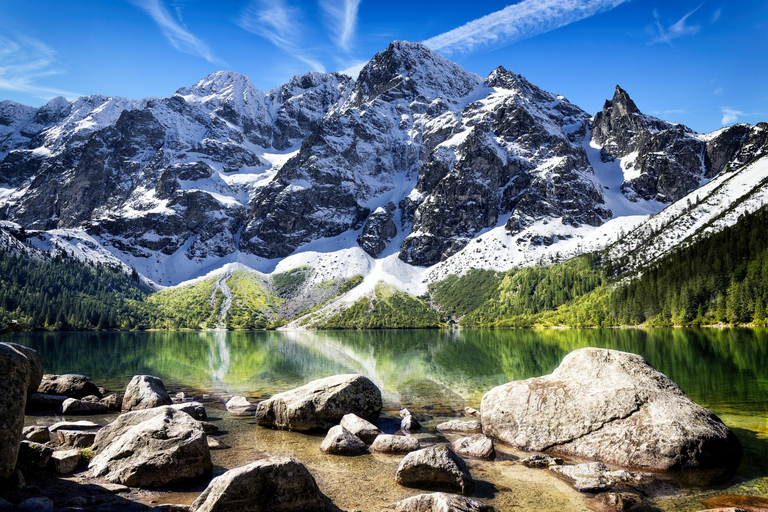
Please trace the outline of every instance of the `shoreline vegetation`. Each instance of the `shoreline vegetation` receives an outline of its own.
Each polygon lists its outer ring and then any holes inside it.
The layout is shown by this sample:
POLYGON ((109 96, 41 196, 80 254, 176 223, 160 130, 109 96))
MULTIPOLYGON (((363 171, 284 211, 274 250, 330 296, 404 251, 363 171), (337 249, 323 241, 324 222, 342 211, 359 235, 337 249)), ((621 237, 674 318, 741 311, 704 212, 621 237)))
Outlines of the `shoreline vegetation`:
POLYGON ((17 322, 36 330, 68 331, 201 330, 255 330, 276 329, 297 318, 300 327, 314 329, 377 329, 468 328, 617 327, 764 326, 768 324, 768 216, 766 206, 730 227, 677 249, 645 268, 631 268, 629 259, 610 260, 604 252, 587 254, 547 266, 523 267, 502 272, 478 269, 431 284, 426 294, 416 297, 384 283, 377 285, 373 294, 328 315, 319 310, 360 283, 363 275, 310 285, 311 267, 302 267, 264 278, 240 270, 229 276, 206 279, 193 285, 151 293, 140 285, 137 273, 129 276, 102 265, 91 265, 61 256, 45 261, 0 251, 0 327, 17 322), (226 309, 223 288, 231 295, 226 309))

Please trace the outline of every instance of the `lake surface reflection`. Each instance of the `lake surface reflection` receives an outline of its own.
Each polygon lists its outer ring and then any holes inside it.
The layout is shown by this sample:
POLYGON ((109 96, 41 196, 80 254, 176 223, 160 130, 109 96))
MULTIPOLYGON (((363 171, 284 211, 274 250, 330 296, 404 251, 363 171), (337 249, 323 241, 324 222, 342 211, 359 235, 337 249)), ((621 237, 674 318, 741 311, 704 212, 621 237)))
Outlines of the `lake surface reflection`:
MULTIPOLYGON (((745 449, 744 461, 728 491, 768 496, 768 329, 550 329, 546 330, 354 331, 330 331, 94 333, 16 333, 2 338, 36 348, 42 355, 46 373, 82 373, 109 390, 121 392, 134 374, 150 374, 162 378, 171 393, 183 390, 220 396, 239 393, 255 401, 315 379, 339 373, 363 373, 381 388, 388 411, 407 406, 428 423, 458 416, 465 406, 479 407, 482 395, 493 387, 506 382, 551 373, 569 351, 588 346, 617 349, 640 354, 679 385, 696 402, 714 411, 737 434, 745 449)), ((690 502, 683 504, 677 499, 660 506, 666 510, 699 510, 690 502)))

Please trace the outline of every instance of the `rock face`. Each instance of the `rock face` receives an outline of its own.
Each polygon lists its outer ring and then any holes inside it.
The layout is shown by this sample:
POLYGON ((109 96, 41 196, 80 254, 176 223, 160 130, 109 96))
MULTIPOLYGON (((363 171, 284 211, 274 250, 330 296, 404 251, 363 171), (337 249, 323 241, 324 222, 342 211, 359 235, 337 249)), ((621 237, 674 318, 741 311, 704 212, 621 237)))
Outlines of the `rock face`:
POLYGON ((394 204, 390 203, 390 209, 382 207, 377 208, 367 219, 363 228, 363 232, 357 240, 358 244, 370 255, 375 258, 381 254, 389 243, 397 234, 397 227, 393 221, 391 211, 395 208, 394 204))
POLYGON ((263 426, 302 431, 314 429, 328 429, 339 423, 344 415, 351 413, 369 421, 376 421, 382 408, 381 392, 367 377, 356 374, 338 375, 314 381, 295 389, 275 395, 269 399, 261 402, 257 406, 256 417, 258 424, 263 426))
POLYGON ((346 414, 341 420, 340 425, 367 444, 373 443, 377 436, 381 434, 381 430, 375 425, 365 420, 354 414, 346 414))
POLYGON ((313 477, 301 463, 289 457, 272 457, 259 460, 245 466, 230 470, 212 480, 208 486, 193 503, 191 508, 191 512, 230 512, 236 510, 240 512, 324 512, 326 508, 324 499, 313 477))
POLYGON ((166 390, 162 380, 156 377, 147 375, 137 375, 132 378, 126 389, 123 399, 123 411, 131 411, 152 408, 164 405, 171 405, 172 401, 166 390))
POLYGON ((153 409, 136 411, 124 414, 97 434, 93 447, 94 456, 89 465, 95 476, 102 477, 110 482, 139 487, 156 487, 195 478, 211 471, 212 465, 206 436, 200 424, 187 414, 170 407, 161 407, 153 409))
POLYGON ((418 450, 420 447, 420 443, 418 439, 412 437, 391 435, 389 434, 381 434, 375 438, 374 442, 370 445, 370 451, 374 452, 394 454, 412 452, 418 450))
POLYGON ((98 387, 87 376, 72 374, 55 375, 47 374, 43 376, 40 386, 36 389, 38 393, 53 395, 59 395, 71 398, 81 399, 90 395, 94 395, 101 399, 102 395, 98 387))
POLYGON ((739 463, 742 451, 738 440, 715 415, 694 403, 670 380, 637 355, 611 350, 586 348, 571 352, 551 375, 506 384, 493 389, 483 397, 481 410, 484 432, 495 439, 524 450, 549 451, 631 467, 664 470, 733 468, 739 463))
POLYGON ((471 494, 475 488, 475 484, 464 461, 444 446, 436 446, 409 453, 404 457, 399 466, 396 475, 396 482, 407 487, 434 489, 455 490, 463 494, 471 494))
POLYGON ((481 502, 457 495, 445 493, 432 493, 414 496, 401 501, 393 505, 394 512, 494 512, 494 508, 481 502))
POLYGON ((366 450, 366 445, 363 441, 341 425, 338 425, 331 428, 321 444, 321 450, 325 453, 339 455, 347 455, 351 456, 360 454, 366 450))
POLYGON ((43 444, 26 441, 22 441, 19 446, 18 458, 16 468, 22 471, 22 473, 27 475, 43 473, 45 470, 54 452, 53 449, 43 444))
POLYGON ((42 362, 38 353, 32 349, 11 343, 0 343, 0 375, 4 376, 0 380, 0 437, 0 478, 8 478, 14 470, 16 463, 23 430, 27 397, 35 393, 43 374, 42 362))

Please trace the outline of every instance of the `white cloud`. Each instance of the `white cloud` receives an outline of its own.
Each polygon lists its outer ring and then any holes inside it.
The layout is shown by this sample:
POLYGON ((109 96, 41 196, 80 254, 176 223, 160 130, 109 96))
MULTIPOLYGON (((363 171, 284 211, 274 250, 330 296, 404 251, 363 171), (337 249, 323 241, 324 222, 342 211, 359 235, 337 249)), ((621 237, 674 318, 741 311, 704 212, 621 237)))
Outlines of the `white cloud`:
POLYGON ((207 44, 192 34, 183 24, 181 20, 180 11, 178 5, 176 8, 177 18, 174 18, 161 0, 128 0, 133 4, 147 13, 159 27, 172 46, 178 51, 203 58, 209 62, 219 65, 224 63, 214 55, 207 44))
POLYGON ((711 23, 716 23, 719 19, 721 17, 722 11, 721 9, 718 9, 713 12, 711 20, 711 23))
POLYGON ((629 0, 523 0, 523 1, 470 22, 462 26, 424 41, 425 45, 446 55, 467 53, 484 49, 493 49, 508 45, 561 27, 611 9, 629 0))
POLYGON ((43 99, 49 99, 56 96, 65 96, 71 100, 82 95, 78 93, 52 88, 39 85, 39 81, 46 77, 63 73, 57 62, 56 51, 40 41, 22 35, 6 36, 0 35, 0 89, 21 92, 43 99))
POLYGON ((296 58, 309 65, 316 71, 326 72, 324 66, 307 52, 301 42, 305 30, 303 25, 300 21, 301 17, 300 10, 287 4, 284 0, 257 0, 250 3, 240 14, 236 21, 239 26, 245 30, 263 37, 276 46, 284 50, 296 58))
POLYGON ((721 86, 716 86, 713 92, 714 95, 719 95, 723 93, 724 91, 723 87, 721 86))
POLYGON ((349 51, 351 40, 353 39, 357 25, 357 17, 360 0, 319 0, 320 7, 325 12, 327 23, 331 31, 335 33, 336 37, 336 44, 345 51, 349 51))
POLYGON ((721 111, 723 115, 721 123, 724 125, 728 125, 736 123, 738 121, 738 117, 748 115, 741 111, 733 109, 729 107, 721 107, 721 111))
POLYGON ((654 11, 655 24, 651 31, 655 34, 649 44, 667 43, 671 45, 673 40, 680 37, 698 34, 701 28, 699 25, 688 25, 687 21, 689 17, 695 13, 701 6, 700 5, 686 14, 676 22, 671 24, 668 27, 664 27, 660 20, 658 13, 654 11))
POLYGON ((346 69, 339 71, 341 73, 351 77, 357 81, 359 74, 363 68, 366 64, 368 63, 364 61, 360 61, 353 64, 346 69))

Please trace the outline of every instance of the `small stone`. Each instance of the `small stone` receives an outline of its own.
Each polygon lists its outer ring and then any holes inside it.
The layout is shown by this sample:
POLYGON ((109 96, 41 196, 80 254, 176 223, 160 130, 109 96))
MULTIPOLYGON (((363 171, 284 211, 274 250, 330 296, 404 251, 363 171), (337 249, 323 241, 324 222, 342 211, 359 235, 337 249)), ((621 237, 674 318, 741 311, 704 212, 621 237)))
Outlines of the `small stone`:
POLYGON ((66 421, 58 422, 48 427, 51 432, 55 432, 59 430, 98 430, 104 427, 99 424, 90 421, 84 420, 79 421, 66 421))
POLYGON ((82 458, 82 452, 78 449, 70 449, 72 450, 56 451, 52 454, 51 461, 52 466, 55 472, 61 474, 67 474, 74 471, 82 458))
POLYGON ((357 455, 365 451, 366 447, 365 443, 340 424, 331 428, 321 445, 321 450, 325 453, 339 455, 357 455))
POLYGON ((540 469, 563 464, 563 459, 558 457, 553 457, 549 455, 543 454, 536 454, 538 455, 533 455, 526 458, 521 461, 527 467, 540 469))
POLYGON ((214 434, 220 430, 218 426, 213 423, 206 421, 200 421, 199 423, 203 428, 206 435, 210 435, 214 434))
POLYGON ((226 402, 226 407, 229 412, 241 413, 256 411, 257 407, 255 404, 251 404, 245 397, 241 396, 234 396, 226 402))
POLYGON ((102 399, 101 398, 95 395, 90 395, 83 397, 81 400, 85 402, 98 402, 102 399))
POLYGON ((118 411, 118 412, 122 410, 122 395, 116 394, 112 394, 100 400, 102 404, 106 405, 109 411, 118 411))
POLYGON ((354 414, 346 414, 341 420, 340 425, 349 431, 364 442, 368 444, 372 443, 381 432, 381 430, 375 425, 365 420, 354 414))
POLYGON ((76 448, 84 448, 93 445, 97 433, 96 431, 70 430, 60 429, 56 431, 59 443, 76 448))
POLYGON ((407 432, 412 432, 420 430, 421 426, 419 422, 412 416, 407 416, 401 420, 401 429, 407 432))
POLYGON ((16 468, 28 475, 43 473, 53 453, 53 449, 43 444, 26 441, 21 441, 19 448, 16 468))
POLYGON ((623 512, 631 509, 642 502, 642 497, 633 493, 604 492, 596 495, 590 502, 592 508, 597 512, 623 512))
POLYGON ((464 461, 445 446, 434 446, 407 454, 400 463, 396 475, 396 483, 408 487, 455 490, 463 494, 471 494, 475 488, 475 483, 464 461))
POLYGON ((21 502, 17 506, 19 510, 23 510, 31 512, 46 512, 54 510, 54 506, 53 502, 49 498, 43 497, 37 497, 35 498, 30 498, 21 502))
POLYGON ((55 395, 39 393, 33 393, 28 399, 26 405, 27 411, 57 411, 61 406, 61 405, 68 397, 61 395, 55 395))
POLYGON ((391 435, 389 434, 380 434, 369 447, 371 452, 394 454, 398 454, 412 452, 420 449, 420 444, 418 439, 412 437, 391 435))
POLYGON ((22 435, 23 439, 37 443, 46 443, 50 441, 50 432, 48 427, 42 426, 30 426, 28 427, 24 427, 22 431, 22 435))
POLYGON ((491 459, 495 457, 495 452, 492 440, 488 437, 482 434, 476 434, 468 437, 462 437, 451 444, 451 449, 456 453, 463 456, 481 459, 491 459))
POLYGON ((480 422, 475 420, 468 421, 458 420, 452 420, 447 422, 441 423, 436 426, 437 430, 444 433, 454 433, 466 435, 471 434, 477 434, 482 433, 482 426, 480 422))
POLYGON ((412 412, 409 409, 405 408, 404 408, 399 411, 399 416, 404 419, 405 418, 409 416, 413 416, 412 412))
POLYGON ((110 494, 117 494, 129 492, 132 490, 125 485, 113 483, 105 482, 104 483, 92 484, 88 484, 84 486, 87 490, 98 492, 102 492, 110 494))
POLYGON ((195 419, 199 420, 203 420, 207 419, 207 413, 205 407, 201 402, 187 402, 179 404, 173 404, 171 407, 178 410, 184 411, 195 419))
POLYGON ((437 493, 423 494, 408 498, 392 505, 395 512, 494 512, 494 508, 481 502, 453 494, 438 492, 437 493))
POLYGON ((465 415, 479 417, 481 413, 477 410, 471 407, 465 407, 464 410, 465 415))
POLYGON ((59 411, 60 415, 96 414, 101 414, 107 412, 108 406, 97 401, 89 401, 72 398, 68 398, 63 402, 59 411))
POLYGON ((215 438, 211 437, 207 437, 207 443, 210 450, 213 450, 226 449, 231 447, 215 438))

